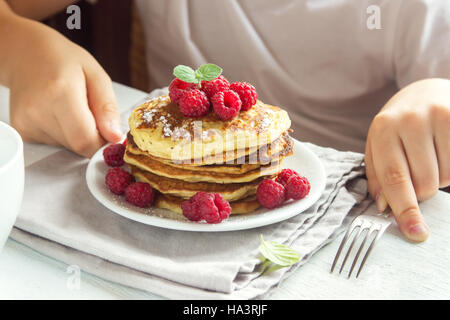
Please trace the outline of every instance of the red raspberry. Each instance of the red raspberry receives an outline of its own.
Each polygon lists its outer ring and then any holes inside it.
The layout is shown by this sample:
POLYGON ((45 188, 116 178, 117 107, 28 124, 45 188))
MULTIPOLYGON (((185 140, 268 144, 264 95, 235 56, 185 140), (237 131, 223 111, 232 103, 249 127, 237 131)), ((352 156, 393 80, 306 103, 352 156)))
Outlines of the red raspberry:
POLYGON ((192 221, 199 221, 203 218, 200 215, 200 213, 197 202, 193 200, 195 196, 194 194, 194 196, 190 198, 190 199, 183 202, 182 202, 181 206, 183 215, 188 219, 192 221))
POLYGON ((299 174, 295 171, 291 169, 283 169, 277 176, 275 181, 281 184, 286 187, 287 182, 289 178, 293 175, 299 176, 299 174))
POLYGON ((180 111, 184 116, 189 117, 196 118, 201 117, 207 114, 210 108, 210 103, 204 92, 197 89, 193 89, 188 91, 185 91, 179 102, 180 111))
POLYGON ((223 220, 228 218, 231 212, 231 207, 229 203, 223 198, 221 194, 217 193, 198 192, 188 200, 183 202, 181 205, 182 210, 185 217, 192 221, 197 221, 204 220, 208 223, 212 224, 219 223, 223 220))
POLYGON ((277 207, 285 201, 286 197, 286 191, 284 186, 279 183, 274 181, 271 179, 265 179, 258 185, 257 192, 257 199, 260 204, 264 207, 270 209, 277 207))
POLYGON ((122 166, 124 163, 123 157, 125 152, 125 146, 119 143, 120 144, 114 144, 107 147, 103 150, 103 155, 105 163, 109 166, 116 167, 122 166))
POLYGON ((126 147, 127 143, 127 139, 125 139, 122 144, 122 145, 126 147))
POLYGON ((219 77, 213 80, 209 81, 202 81, 201 84, 201 90, 204 91, 208 98, 210 99, 217 93, 223 91, 229 90, 230 86, 230 84, 228 80, 222 75, 219 76, 219 77))
POLYGON ((307 178, 296 175, 292 175, 288 180, 286 186, 286 197, 287 199, 291 199, 298 200, 303 198, 307 195, 308 195, 311 187, 309 182, 307 178))
POLYGON ((239 112, 242 104, 238 94, 230 90, 226 90, 228 91, 219 92, 215 94, 211 100, 215 113, 224 121, 230 120, 236 116, 239 112))
POLYGON ((172 102, 179 104, 179 102, 185 91, 188 90, 194 89, 197 87, 196 84, 192 83, 188 83, 181 80, 177 78, 173 79, 169 86, 169 96, 172 102))
POLYGON ((153 188, 147 183, 141 182, 136 182, 129 185, 125 190, 125 197, 126 201, 138 207, 144 208, 147 207, 153 203, 155 195, 153 188))
POLYGON ((242 107, 240 108, 244 111, 245 111, 249 110, 252 106, 256 104, 258 96, 256 90, 254 86, 248 83, 244 82, 235 82, 230 85, 230 89, 236 92, 239 96, 242 102, 242 107))
POLYGON ((124 193, 126 188, 134 181, 134 177, 126 171, 120 168, 114 167, 116 168, 110 168, 108 172, 105 177, 105 183, 111 192, 115 194, 120 195, 124 193))

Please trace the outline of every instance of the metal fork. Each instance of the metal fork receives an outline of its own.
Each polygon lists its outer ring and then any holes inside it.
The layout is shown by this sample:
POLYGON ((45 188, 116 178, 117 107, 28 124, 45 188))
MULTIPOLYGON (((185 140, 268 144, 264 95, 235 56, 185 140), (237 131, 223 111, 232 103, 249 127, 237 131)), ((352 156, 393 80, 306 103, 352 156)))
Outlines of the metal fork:
POLYGON ((353 248, 356 242, 362 238, 363 232, 367 230, 367 232, 358 249, 348 274, 349 279, 354 269, 368 239, 374 234, 373 239, 365 253, 356 275, 357 279, 369 255, 378 239, 379 239, 393 220, 389 218, 390 212, 373 215, 360 215, 355 218, 354 219, 348 229, 339 247, 331 267, 330 273, 332 273, 336 265, 344 247, 354 231, 358 230, 348 248, 338 274, 341 274, 353 248))

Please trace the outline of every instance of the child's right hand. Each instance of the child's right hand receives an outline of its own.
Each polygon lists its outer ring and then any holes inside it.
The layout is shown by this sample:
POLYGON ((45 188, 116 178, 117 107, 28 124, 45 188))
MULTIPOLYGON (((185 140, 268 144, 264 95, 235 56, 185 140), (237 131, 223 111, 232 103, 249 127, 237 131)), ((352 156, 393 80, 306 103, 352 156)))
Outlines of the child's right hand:
POLYGON ((10 90, 10 124, 17 129, 25 141, 38 142, 54 145, 61 145, 85 157, 89 157, 107 141, 116 143, 122 139, 119 116, 110 78, 99 64, 87 51, 73 43, 54 30, 40 23, 17 17, 11 19, 9 32, 1 35, 3 43, 2 48, 7 50, 6 60, 2 67, 7 74, 2 78, 10 90))

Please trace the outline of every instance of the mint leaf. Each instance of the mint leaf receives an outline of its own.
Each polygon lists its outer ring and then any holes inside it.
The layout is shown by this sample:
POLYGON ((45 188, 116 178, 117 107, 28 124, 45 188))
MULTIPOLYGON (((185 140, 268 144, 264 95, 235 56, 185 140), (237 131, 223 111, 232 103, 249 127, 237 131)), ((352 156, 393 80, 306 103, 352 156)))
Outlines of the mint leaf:
POLYGON ((214 64, 205 64, 201 66, 195 71, 196 78, 200 80, 199 81, 203 80, 206 81, 210 81, 215 79, 220 76, 223 70, 218 66, 214 64))
POLYGON ((266 258, 272 262, 278 265, 285 267, 289 266, 299 261, 300 257, 296 251, 289 247, 283 244, 280 244, 274 241, 265 242, 262 235, 260 235, 261 243, 259 247, 260 253, 266 258))
POLYGON ((214 64, 204 64, 194 71, 191 67, 183 65, 179 65, 174 68, 173 73, 177 78, 185 82, 198 84, 198 87, 201 88, 201 81, 210 81, 215 79, 220 76, 223 70, 218 66, 214 64))
POLYGON ((196 76, 196 72, 191 68, 188 66, 183 65, 179 65, 174 68, 173 72, 174 76, 183 81, 190 83, 198 83, 198 80, 196 76))

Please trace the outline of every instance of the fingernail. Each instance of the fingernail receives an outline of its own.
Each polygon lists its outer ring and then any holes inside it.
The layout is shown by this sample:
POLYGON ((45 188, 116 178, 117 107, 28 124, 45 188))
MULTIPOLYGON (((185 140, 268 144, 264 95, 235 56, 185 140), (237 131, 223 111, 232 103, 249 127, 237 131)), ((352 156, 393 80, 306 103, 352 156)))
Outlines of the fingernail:
POLYGON ((388 204, 383 194, 381 193, 379 193, 376 198, 376 206, 379 213, 383 213, 386 209, 388 205, 388 204))
POLYGON ((419 242, 424 241, 427 239, 429 233, 429 229, 425 224, 421 223, 419 223, 409 228, 408 233, 409 237, 411 240, 419 242))
POLYGON ((120 127, 120 125, 115 122, 111 122, 109 126, 111 130, 115 133, 120 140, 123 140, 124 136, 120 127))

